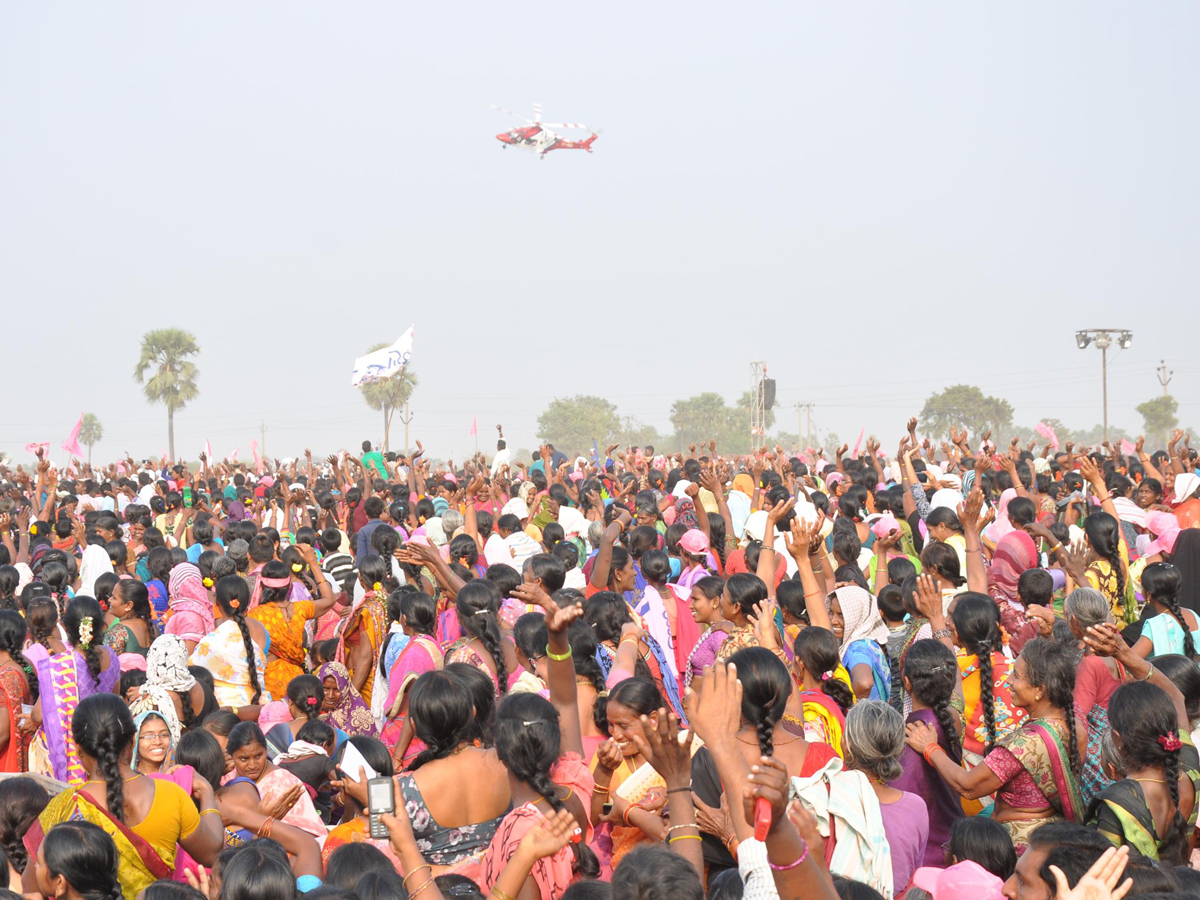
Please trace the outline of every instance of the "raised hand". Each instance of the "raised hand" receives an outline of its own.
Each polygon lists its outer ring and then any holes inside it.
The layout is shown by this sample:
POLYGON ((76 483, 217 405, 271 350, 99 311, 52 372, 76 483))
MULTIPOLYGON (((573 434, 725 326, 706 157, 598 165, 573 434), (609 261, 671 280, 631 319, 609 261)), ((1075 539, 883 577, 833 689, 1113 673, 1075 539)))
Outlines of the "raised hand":
POLYGON ((1084 875, 1079 879, 1074 888, 1070 887, 1066 877, 1059 867, 1053 865, 1049 867, 1056 883, 1056 897, 1060 900, 1121 900, 1133 886, 1132 877, 1121 881, 1129 858, 1129 845, 1107 849, 1084 875))
POLYGON ((977 532, 981 526, 980 512, 983 506, 983 494, 981 488, 976 484, 965 499, 964 503, 959 505, 958 514, 960 522, 964 528, 977 532))
POLYGON ((539 860, 553 855, 566 846, 574 836, 580 834, 580 830, 573 815, 569 809, 565 808, 553 813, 525 833, 518 846, 516 853, 530 859, 539 860))
POLYGON ((644 715, 640 717, 644 737, 630 733, 631 738, 640 752, 670 788, 691 784, 691 765, 690 740, 681 743, 679 721, 674 712, 663 709, 658 709, 657 726, 653 725, 649 717, 644 715))

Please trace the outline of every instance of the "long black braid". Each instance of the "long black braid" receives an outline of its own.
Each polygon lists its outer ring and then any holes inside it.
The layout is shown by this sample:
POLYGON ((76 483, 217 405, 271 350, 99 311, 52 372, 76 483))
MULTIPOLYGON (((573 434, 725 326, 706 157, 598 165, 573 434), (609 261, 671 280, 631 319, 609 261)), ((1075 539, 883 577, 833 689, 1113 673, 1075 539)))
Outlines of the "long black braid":
POLYGON ((1117 580, 1117 598, 1123 605, 1125 601, 1126 580, 1119 551, 1120 524, 1118 519, 1105 512, 1096 512, 1089 516, 1084 524, 1087 537, 1094 552, 1111 566, 1117 580))
POLYGON ((84 656, 91 677, 95 680, 99 679, 102 670, 99 647, 103 642, 104 617, 98 602, 94 598, 82 595, 71 600, 67 605, 63 618, 63 626, 67 633, 69 644, 84 656))
POLYGON ((1149 600, 1162 606, 1176 619, 1183 631, 1184 653, 1189 659, 1195 659, 1196 650, 1192 635, 1179 601, 1179 594, 1183 585, 1182 572, 1171 563, 1153 563, 1144 568, 1142 580, 1143 592, 1149 600))
POLYGON ((114 694, 97 693, 81 701, 77 707, 72 722, 72 735, 78 747, 96 760, 98 773, 105 784, 108 810, 118 821, 125 822, 123 783, 119 762, 122 754, 135 737, 136 728, 128 706, 114 694))
POLYGON ((845 714, 854 703, 854 697, 849 687, 834 675, 841 662, 838 640, 829 629, 816 626, 811 626, 800 631, 794 643, 795 658, 804 668, 807 673, 820 681, 822 693, 831 698, 845 714))
POLYGON ((410 768, 414 771, 426 763, 448 757, 465 742, 470 741, 475 720, 475 703, 469 688, 444 670, 424 673, 415 682, 409 693, 409 717, 415 733, 427 746, 416 758, 410 768))
POLYGON ((582 619, 578 619, 569 625, 568 636, 576 675, 586 677, 598 694, 607 690, 605 675, 596 657, 598 643, 594 628, 582 619))
MULTIPOLYGON (((253 693, 250 704, 258 706, 262 691, 256 664, 256 651, 246 619, 250 596, 249 588, 242 577, 235 575, 221 577, 216 584, 214 594, 224 616, 235 623, 242 637, 247 659, 250 683, 253 693)), ((185 703, 186 708, 190 709, 190 703, 185 703)))
POLYGON ((15 610, 5 609, 0 611, 0 650, 8 653, 10 657, 21 669, 35 703, 39 695, 39 687, 34 668, 24 656, 22 650, 26 634, 26 626, 24 618, 15 610))
POLYGON ((1077 774, 1082 767, 1079 753, 1073 694, 1075 685, 1077 656, 1075 649, 1045 638, 1038 638, 1028 642, 1023 648, 1019 658, 1025 662, 1027 682, 1032 685, 1044 688, 1050 704, 1063 712, 1068 736, 1068 748, 1070 765, 1077 774))
POLYGON ((955 721, 950 708, 950 701, 956 684, 958 671, 956 660, 950 649, 938 641, 927 639, 914 642, 905 657, 901 675, 910 682, 912 698, 932 710, 946 738, 952 758, 961 754, 961 745, 955 721))
MULTIPOLYGON (((559 714, 550 702, 535 694, 517 693, 505 698, 499 707, 496 724, 496 753, 512 776, 539 793, 556 812, 565 808, 565 803, 558 795, 558 787, 550 777, 550 770, 561 754, 561 739, 559 714)), ((571 845, 575 858, 573 869, 584 878, 597 878, 600 871, 599 863, 593 851, 583 843, 571 845)))
POLYGON ((952 619, 961 645, 978 659, 980 686, 979 694, 987 736, 985 755, 993 749, 997 739, 994 692, 995 688, 992 654, 1002 650, 998 607, 991 598, 979 593, 969 592, 959 595, 952 614, 952 619))
POLYGON ((741 713, 744 719, 755 726, 761 755, 769 757, 773 756, 773 730, 784 713, 787 701, 792 691, 792 681, 786 667, 772 652, 760 647, 751 647, 739 651, 731 656, 726 663, 736 666, 739 680, 743 687, 741 713))
POLYGON ((24 872, 29 862, 28 854, 24 845, 23 836, 49 803, 50 795, 40 784, 27 777, 18 777, 6 781, 4 785, 4 803, 0 805, 0 844, 3 848, 11 865, 20 873, 24 872))
POLYGON ((488 580, 475 580, 462 587, 456 598, 456 610, 463 633, 469 637, 477 638, 493 659, 500 695, 507 693, 507 669, 499 630, 498 611, 500 598, 498 589, 488 580))
POLYGON ((1120 736, 1122 757, 1130 771, 1160 768, 1174 808, 1172 822, 1159 855, 1165 865, 1186 865, 1187 852, 1190 830, 1179 809, 1179 781, 1181 769, 1181 748, 1176 712, 1167 694, 1155 685, 1142 681, 1121 686, 1110 698, 1109 713, 1111 728, 1120 736))

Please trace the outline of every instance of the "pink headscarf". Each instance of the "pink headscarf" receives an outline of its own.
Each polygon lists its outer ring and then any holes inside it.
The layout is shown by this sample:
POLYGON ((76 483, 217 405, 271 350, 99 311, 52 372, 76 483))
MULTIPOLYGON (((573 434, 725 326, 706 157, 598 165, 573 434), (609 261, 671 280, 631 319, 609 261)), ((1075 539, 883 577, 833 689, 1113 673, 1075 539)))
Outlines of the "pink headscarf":
POLYGON ((169 601, 169 616, 166 629, 168 633, 176 634, 188 641, 199 642, 207 634, 215 631, 215 624, 212 603, 197 566, 190 563, 180 563, 171 570, 168 587, 169 601))
POLYGON ((988 573, 989 586, 994 595, 999 594, 1012 603, 1017 602, 1017 582, 1022 573, 1037 566, 1037 550, 1033 539, 1023 531, 1014 529, 998 541, 988 573))
POLYGON ((1157 538, 1146 547, 1145 557, 1160 553, 1171 554, 1181 530, 1178 520, 1174 514, 1157 511, 1147 512, 1145 519, 1146 528, 1157 538))
POLYGON ((995 521, 989 525, 985 531, 985 535, 989 541, 998 545, 1000 540, 1015 530, 1008 515, 1008 507, 1010 503, 1017 495, 1015 488, 1010 488, 1002 492, 995 521))

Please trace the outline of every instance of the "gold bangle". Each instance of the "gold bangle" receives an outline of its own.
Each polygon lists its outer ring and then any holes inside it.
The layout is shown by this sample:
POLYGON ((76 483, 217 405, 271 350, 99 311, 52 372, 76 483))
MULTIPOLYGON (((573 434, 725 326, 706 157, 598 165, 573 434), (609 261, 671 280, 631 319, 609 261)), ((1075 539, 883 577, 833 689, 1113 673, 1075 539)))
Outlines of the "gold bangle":
POLYGON ((432 874, 433 871, 432 866, 424 863, 414 868, 414 869, 402 878, 402 885, 407 891, 408 885, 408 879, 423 868, 428 868, 432 874))
POLYGON ((635 643, 639 643, 639 639, 634 635, 626 635, 619 640, 618 647, 628 641, 631 641, 635 643))
POLYGON ((418 887, 408 892, 410 898, 415 897, 425 889, 435 882, 435 878, 431 876, 427 881, 423 883, 418 887))
POLYGON ((516 900, 510 895, 509 895, 498 887, 494 885, 491 891, 491 895, 497 898, 497 900, 516 900))
POLYGON ((220 810, 215 808, 207 808, 200 811, 199 815, 202 816, 209 813, 217 813, 218 815, 222 814, 220 810))
POLYGON ((680 835, 668 839, 667 843, 671 844, 679 840, 690 839, 694 839, 698 841, 702 840, 701 835, 680 835))

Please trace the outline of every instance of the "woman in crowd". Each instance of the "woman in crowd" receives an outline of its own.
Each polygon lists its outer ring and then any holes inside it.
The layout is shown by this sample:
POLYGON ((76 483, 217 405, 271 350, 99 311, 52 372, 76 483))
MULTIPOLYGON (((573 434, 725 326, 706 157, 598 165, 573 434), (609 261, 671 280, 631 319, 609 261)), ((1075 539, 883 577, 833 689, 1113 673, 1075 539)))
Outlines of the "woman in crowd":
POLYGON ((887 701, 890 694, 890 668, 883 647, 888 638, 888 631, 879 614, 875 597, 857 585, 847 585, 836 589, 825 599, 832 632, 839 641, 841 661, 850 674, 853 691, 857 698, 887 701))
POLYGON ((769 595, 767 585, 756 575, 745 573, 737 573, 726 579, 721 599, 720 614, 731 627, 716 651, 715 660, 724 663, 739 650, 759 645, 751 618, 756 615, 756 606, 767 600, 769 595))
MULTIPOLYGON (((955 764, 962 765, 961 720, 952 712, 951 705, 958 677, 955 654, 941 642, 921 639, 911 646, 905 658, 901 676, 913 705, 905 723, 925 723, 934 729, 939 744, 955 764)), ((952 827, 964 814, 960 798, 926 761, 907 745, 900 758, 902 775, 888 783, 892 787, 919 796, 925 801, 929 824, 926 851, 921 865, 941 866, 942 862, 942 845, 948 842, 952 827)))
POLYGON ((199 725, 205 702, 205 691, 188 667, 187 651, 184 641, 176 635, 164 634, 155 639, 147 656, 146 680, 141 686, 138 698, 130 707, 135 716, 151 710, 157 710, 167 723, 172 736, 172 742, 177 743, 184 730, 199 725))
MULTIPOLYGON (((212 785, 197 777, 192 798, 170 781, 156 781, 131 768, 129 761, 136 730, 129 709, 118 697, 102 692, 79 702, 70 730, 87 778, 81 785, 62 792, 49 803, 27 835, 26 845, 40 848, 46 838, 59 823, 82 819, 102 829, 115 844, 120 863, 118 874, 124 898, 131 900, 152 881, 172 876, 177 848, 181 847, 202 864, 211 865, 221 848, 223 830, 212 785)), ((34 888, 34 866, 25 870, 25 890, 34 888)))
MULTIPOLYGON (((1124 778, 1102 789, 1087 810, 1087 820, 1115 845, 1128 844, 1149 859, 1161 859, 1173 865, 1185 865, 1197 808, 1195 797, 1200 781, 1195 746, 1191 744, 1186 715, 1159 686, 1135 683, 1121 686, 1109 700, 1109 718, 1112 737, 1125 771, 1124 778), (1192 799, 1190 822, 1181 811, 1180 780, 1190 783, 1192 799), (1189 758, 1186 764, 1181 760, 1185 751, 1189 758)), ((1182 708, 1182 695, 1176 695, 1182 708)))
POLYGON ((125 579, 117 583, 109 600, 107 616, 110 620, 104 634, 104 643, 115 651, 118 655, 145 658, 151 644, 157 635, 147 586, 137 579, 125 579))
MULTIPOLYGON (((489 580, 470 582, 460 590, 456 598, 456 608, 463 636, 448 647, 445 659, 447 663, 463 662, 473 666, 488 675, 494 681, 497 700, 508 691, 510 666, 511 642, 502 638, 497 617, 500 599, 498 590, 489 580)), ((515 670, 515 654, 511 661, 515 670)))
POLYGON ((847 715, 845 738, 846 764, 849 769, 865 772, 879 803, 883 826, 890 850, 893 887, 907 886, 914 871, 924 863, 929 835, 929 817, 926 803, 921 796, 891 786, 902 774, 900 759, 905 743, 905 725, 901 714, 882 701, 863 701, 856 704, 847 715))
POLYGON ((69 645, 63 651, 51 655, 40 645, 32 645, 26 653, 37 672, 39 695, 31 715, 32 722, 41 725, 30 746, 30 770, 75 785, 83 783, 86 772, 76 750, 77 743, 68 739, 77 707, 82 701, 96 693, 112 693, 119 679, 120 669, 116 654, 101 643, 103 616, 98 603, 90 597, 78 597, 68 604, 62 621, 69 645))
MULTIPOLYGON (((291 743, 297 739, 299 732, 306 723, 319 720, 325 699, 324 689, 321 680, 314 675, 302 674, 292 679, 287 686, 285 697, 288 709, 289 719, 272 725, 266 733, 268 744, 272 757, 287 753, 291 743)), ((348 736, 343 733, 337 735, 338 742, 344 741, 348 736)))
POLYGON ((378 556, 366 556, 359 561, 359 582, 364 590, 363 599, 352 606, 351 611, 339 630, 339 640, 344 648, 346 668, 351 674, 353 683, 369 713, 383 641, 388 631, 386 598, 397 586, 391 575, 388 562, 378 556))
POLYGON ((684 665, 684 689, 708 666, 715 664, 720 648, 728 633, 734 626, 723 618, 721 608, 725 585, 724 579, 713 576, 700 577, 692 586, 690 594, 690 608, 693 621, 704 628, 697 637, 684 665))
MULTIPOLYGON (((425 673, 417 678, 409 694, 409 720, 424 748, 413 760, 408 771, 397 776, 397 803, 403 803, 419 848, 426 861, 436 867, 452 867, 481 854, 490 843, 503 816, 511 806, 511 791, 506 770, 493 750, 477 746, 472 732, 479 720, 472 691, 448 670, 425 673)), ((494 698, 494 683, 489 679, 487 700, 494 698)))
POLYGON ((281 795, 298 797, 281 821, 317 837, 324 837, 327 831, 302 783, 296 776, 273 763, 267 754, 267 741, 259 727, 253 722, 240 722, 229 734, 226 750, 232 759, 237 777, 247 778, 254 782, 264 804, 268 804, 281 795))
POLYGON ((172 567, 169 582, 169 608, 165 620, 165 633, 177 635, 183 640, 189 654, 193 651, 198 643, 207 635, 213 632, 215 625, 211 598, 204 584, 199 568, 189 561, 172 567))
POLYGON ((1200 619, 1195 612, 1181 607, 1179 600, 1183 579, 1179 569, 1168 561, 1149 564, 1143 569, 1141 579, 1142 591, 1153 615, 1148 615, 1142 625, 1141 634, 1134 646, 1135 651, 1143 657, 1152 658, 1170 654, 1181 654, 1191 659, 1197 659, 1197 647, 1200 640, 1200 619))
POLYGON ((341 663, 329 662, 318 668, 315 674, 322 684, 324 698, 322 705, 322 719, 343 734, 351 736, 361 735, 375 738, 378 731, 369 708, 352 684, 349 672, 341 663))
POLYGON ((793 670, 800 683, 800 697, 803 712, 800 722, 807 740, 814 743, 827 743, 839 757, 843 754, 842 743, 846 714, 855 701, 847 672, 841 664, 838 640, 829 629, 811 626, 802 630, 795 640, 793 670))
POLYGON ((40 848, 36 862, 35 887, 46 897, 75 897, 99 900, 115 900, 123 896, 123 887, 118 878, 118 857, 115 844, 100 828, 89 822, 63 822, 50 830, 40 848))
POLYGON ((1012 733, 1024 720, 1026 712, 1015 705, 1010 688, 1010 679, 1013 662, 1004 652, 1000 621, 1001 614, 996 604, 985 595, 969 592, 957 596, 950 611, 954 644, 963 651, 957 656, 964 705, 963 758, 971 766, 977 766, 999 741, 1012 733))
POLYGON ((313 571, 321 592, 317 599, 293 602, 290 598, 293 572, 282 562, 272 559, 264 565, 257 579, 256 589, 260 591, 260 602, 255 606, 252 595, 249 617, 263 624, 269 637, 266 653, 267 662, 263 675, 264 689, 273 697, 283 697, 292 678, 304 673, 305 645, 304 639, 306 623, 319 617, 333 607, 334 598, 323 575, 313 571))
POLYGON ((273 697, 263 687, 266 665, 266 654, 270 646, 269 634, 262 622, 248 617, 250 592, 243 578, 228 574, 217 581, 213 595, 217 623, 214 630, 202 638, 192 651, 189 660, 190 664, 202 666, 212 672, 214 694, 219 705, 237 710, 248 707, 256 707, 271 702, 273 697))
POLYGON ((399 595, 399 622, 407 642, 386 673, 387 695, 384 705, 385 724, 381 733, 382 740, 391 749, 396 747, 407 727, 409 690, 418 678, 425 673, 439 670, 445 665, 445 657, 434 635, 437 624, 437 604, 432 597, 417 591, 407 591, 399 595))
POLYGON ((137 771, 150 776, 162 773, 171 763, 176 743, 164 716, 155 710, 140 713, 135 719, 135 733, 131 763, 131 767, 137 771))
POLYGON ((1086 746, 1086 731, 1075 717, 1075 656, 1071 649, 1045 639, 1036 639, 1026 644, 1014 665, 1010 679, 1013 704, 1025 711, 1027 718, 1018 729, 998 742, 981 763, 967 770, 956 764, 938 742, 936 730, 926 723, 907 724, 907 744, 935 768, 940 776, 962 796, 973 800, 995 792, 997 796, 993 818, 1005 825, 1019 853, 1024 849, 1029 833, 1046 821, 1061 817, 1073 822, 1081 821, 1084 813, 1079 787, 1080 747, 1086 746))
POLYGON ((0 610, 0 701, 3 705, 0 715, 0 772, 9 773, 25 772, 28 768, 27 751, 27 737, 20 727, 23 706, 32 705, 37 698, 38 682, 32 665, 21 652, 26 636, 26 624, 19 612, 10 609, 0 610))

